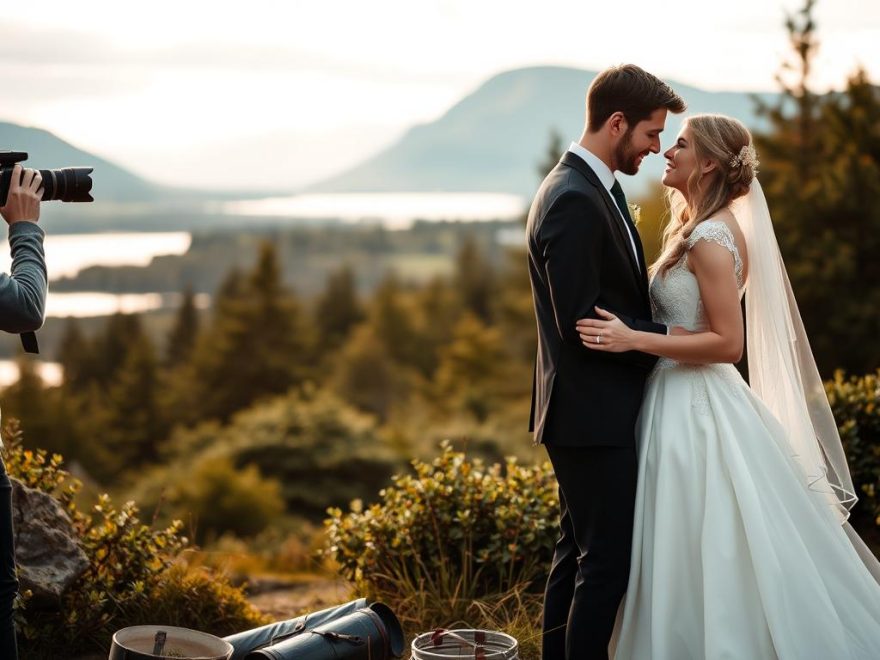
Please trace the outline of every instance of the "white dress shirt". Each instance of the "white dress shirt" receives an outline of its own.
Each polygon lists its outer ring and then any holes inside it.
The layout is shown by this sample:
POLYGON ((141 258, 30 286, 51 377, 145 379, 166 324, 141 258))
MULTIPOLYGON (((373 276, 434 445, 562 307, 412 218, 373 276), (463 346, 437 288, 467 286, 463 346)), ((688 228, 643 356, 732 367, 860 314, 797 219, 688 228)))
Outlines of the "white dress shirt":
MULTIPOLYGON (((568 150, 584 160, 596 174, 600 181, 609 193, 616 180, 613 173, 604 162, 594 154, 576 142, 572 142, 568 150)), ((614 206, 622 218, 631 242, 633 252, 638 269, 641 272, 635 240, 630 229, 629 223, 623 217, 622 212, 615 201, 614 206)), ((671 334, 671 328, 667 326, 666 335, 671 334)))
MULTIPOLYGON (((572 142, 568 150, 576 155, 586 162, 589 167, 595 172, 600 181, 609 193, 616 180, 614 174, 605 163, 601 159, 578 143, 572 142)), ((635 240, 629 225, 630 225, 623 216, 615 200, 614 207, 618 209, 618 213, 624 221, 625 226, 631 242, 632 249, 637 267, 641 273, 641 270, 635 240)))

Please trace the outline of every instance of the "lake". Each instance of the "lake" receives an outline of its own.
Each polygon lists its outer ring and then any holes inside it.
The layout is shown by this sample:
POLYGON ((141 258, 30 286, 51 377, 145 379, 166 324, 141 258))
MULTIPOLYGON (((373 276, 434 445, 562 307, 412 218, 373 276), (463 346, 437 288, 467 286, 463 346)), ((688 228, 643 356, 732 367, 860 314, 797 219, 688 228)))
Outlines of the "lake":
MULTIPOLYGON (((484 193, 361 193, 355 194, 312 194, 223 203, 213 211, 228 215, 259 216, 283 225, 296 224, 298 220, 319 221, 323 219, 353 223, 381 224, 389 229, 406 229, 417 219, 429 221, 454 220, 484 221, 507 220, 519 217, 526 210, 526 200, 516 195, 484 193)), ((106 232, 87 234, 48 234, 45 240, 46 261, 50 280, 74 275, 88 266, 148 265, 153 258, 160 255, 184 254, 189 248, 192 238, 189 232, 106 232)), ((75 292, 53 293, 50 286, 46 312, 49 317, 82 317, 110 315, 117 312, 134 313, 179 305, 180 294, 141 293, 120 295, 96 292, 75 292)), ((38 372, 49 385, 59 384, 62 375, 60 365, 52 362, 35 362, 38 372)), ((18 368, 13 360, 0 360, 0 388, 18 381, 18 368)), ((0 250, 0 272, 9 272, 12 260, 6 247, 0 250)), ((498 239, 502 242, 522 242, 522 232, 518 230, 498 239)), ((210 303, 210 297, 201 293, 195 300, 197 307, 206 308, 210 303)))
MULTIPOLYGON (((55 386, 60 384, 62 379, 62 369, 59 363, 43 361, 35 361, 34 364, 38 374, 48 386, 55 386)), ((14 360, 0 360, 0 388, 4 388, 17 382, 19 377, 19 371, 18 366, 14 360)))
MULTIPOLYGON (((61 277, 74 275, 84 268, 95 265, 116 266, 125 265, 146 266, 155 256, 171 254, 185 254, 191 243, 191 234, 187 232, 168 232, 164 233, 107 233, 64 235, 47 235, 44 243, 49 281, 61 277)), ((50 286, 45 315, 59 317, 69 316, 82 317, 108 315, 117 312, 133 313, 146 311, 164 306, 175 305, 179 298, 178 293, 165 296, 155 293, 118 295, 94 292, 53 293, 50 286)), ((11 257, 6 249, 0 251, 0 272, 8 273, 11 266, 11 257)), ((206 304, 204 300, 196 303, 206 304)))

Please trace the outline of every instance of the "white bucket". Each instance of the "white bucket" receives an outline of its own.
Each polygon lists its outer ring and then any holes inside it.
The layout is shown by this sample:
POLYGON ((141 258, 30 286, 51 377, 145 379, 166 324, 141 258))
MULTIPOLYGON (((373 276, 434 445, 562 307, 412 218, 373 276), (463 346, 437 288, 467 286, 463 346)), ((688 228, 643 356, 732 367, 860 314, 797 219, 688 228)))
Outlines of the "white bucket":
POLYGON ((148 625, 128 627, 118 631, 113 635, 110 656, 110 660, 134 660, 182 658, 190 660, 230 660, 234 649, 230 643, 209 634, 180 627, 148 625), (159 655, 153 655, 156 634, 163 630, 166 634, 163 652, 159 655))
POLYGON ((437 660, 451 658, 478 660, 519 660, 518 643, 516 639, 504 633, 491 631, 468 629, 459 629, 455 630, 440 630, 419 635, 411 643, 411 660, 437 660))

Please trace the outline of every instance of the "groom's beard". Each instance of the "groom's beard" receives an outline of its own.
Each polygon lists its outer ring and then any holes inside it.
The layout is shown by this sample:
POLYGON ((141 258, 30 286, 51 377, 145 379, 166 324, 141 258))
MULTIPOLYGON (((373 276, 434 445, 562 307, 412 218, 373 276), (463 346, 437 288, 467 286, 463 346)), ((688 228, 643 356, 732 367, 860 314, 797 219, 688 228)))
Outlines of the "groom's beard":
POLYGON ((638 159, 641 154, 632 148, 632 129, 628 129, 615 149, 615 161, 619 171, 627 175, 633 175, 637 174, 639 168, 638 159))

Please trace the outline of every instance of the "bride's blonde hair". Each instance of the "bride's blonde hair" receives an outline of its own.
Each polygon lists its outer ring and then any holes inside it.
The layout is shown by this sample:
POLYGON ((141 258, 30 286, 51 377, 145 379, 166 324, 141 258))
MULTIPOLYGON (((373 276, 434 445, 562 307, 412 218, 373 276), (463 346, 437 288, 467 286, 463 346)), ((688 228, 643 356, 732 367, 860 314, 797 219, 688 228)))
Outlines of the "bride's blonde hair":
POLYGON ((650 268, 650 274, 664 273, 678 262, 686 250, 687 239, 699 223, 709 218, 738 198, 746 194, 757 171, 757 162, 750 132, 740 121, 727 116, 712 114, 703 114, 690 117, 685 120, 692 136, 692 143, 698 164, 707 159, 715 163, 715 168, 703 175, 697 165, 687 180, 688 199, 675 188, 667 188, 665 194, 670 218, 663 233, 661 255, 650 268))

